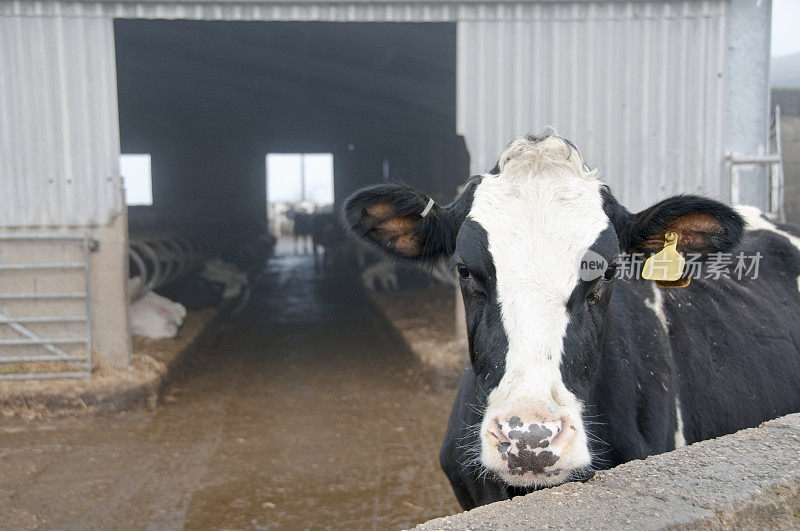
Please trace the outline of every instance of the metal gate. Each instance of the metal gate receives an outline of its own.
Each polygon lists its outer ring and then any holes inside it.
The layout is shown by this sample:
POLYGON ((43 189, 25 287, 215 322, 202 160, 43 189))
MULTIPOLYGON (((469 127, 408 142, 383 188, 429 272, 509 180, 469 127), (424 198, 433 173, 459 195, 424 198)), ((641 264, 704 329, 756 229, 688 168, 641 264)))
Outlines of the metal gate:
POLYGON ((0 379, 9 380, 79 377, 90 377, 92 356, 90 298, 90 253, 94 244, 86 234, 0 234, 0 379))

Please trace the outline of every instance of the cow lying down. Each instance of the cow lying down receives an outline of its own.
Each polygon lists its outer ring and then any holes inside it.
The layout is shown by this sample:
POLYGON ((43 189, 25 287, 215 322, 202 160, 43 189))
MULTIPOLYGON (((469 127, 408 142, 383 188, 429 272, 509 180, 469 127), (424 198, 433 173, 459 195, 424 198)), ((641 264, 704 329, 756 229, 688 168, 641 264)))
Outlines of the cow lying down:
POLYGON ((519 138, 503 152, 493 172, 471 178, 462 194, 451 205, 438 205, 421 193, 398 185, 384 184, 362 189, 346 201, 343 218, 352 233, 393 256, 424 264, 449 255, 458 271, 465 306, 471 362, 463 377, 439 458, 462 507, 470 508, 540 488, 590 477, 594 471, 756 425, 765 420, 800 410, 800 228, 768 222, 753 208, 734 208, 710 199, 690 195, 674 196, 635 214, 628 211, 586 165, 574 145, 556 136, 519 138), (677 236, 677 251, 701 266, 728 254, 761 257, 757 276, 700 275, 684 288, 661 287, 639 275, 618 275, 619 259, 637 252, 647 257, 663 249, 670 232, 677 236), (594 277, 583 275, 582 262, 587 253, 606 265, 594 277))
MULTIPOLYGON (((152 339, 171 338, 176 336, 187 314, 185 307, 179 303, 170 300, 151 291, 147 291, 144 295, 132 302, 130 308, 130 318, 131 334, 147 337, 152 339)), ((137 287, 142 281, 141 277, 135 277, 129 280, 130 292, 135 292, 137 287)))

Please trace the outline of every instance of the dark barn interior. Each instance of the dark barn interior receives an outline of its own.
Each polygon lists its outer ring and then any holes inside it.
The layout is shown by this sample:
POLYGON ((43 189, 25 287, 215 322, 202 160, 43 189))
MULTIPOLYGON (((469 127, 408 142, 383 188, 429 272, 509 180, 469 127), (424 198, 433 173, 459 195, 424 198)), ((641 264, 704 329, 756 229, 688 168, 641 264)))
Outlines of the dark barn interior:
MULTIPOLYGON (((463 139, 455 134, 455 24, 226 22, 116 20, 115 29, 122 154, 150 154, 153 205, 129 207, 131 277, 154 268, 161 258, 148 251, 153 248, 170 258, 181 244, 202 252, 202 258, 186 268, 164 262, 166 281, 149 286, 153 292, 184 305, 189 312, 183 327, 215 307, 224 317, 210 328, 182 377, 169 391, 170 401, 136 433, 143 441, 158 437, 181 450, 188 464, 176 476, 193 495, 183 517, 187 527, 280 526, 407 527, 458 508, 435 459, 452 399, 450 391, 432 391, 415 367, 413 355, 371 305, 364 276, 370 266, 394 277, 374 255, 369 267, 354 258, 361 251, 343 237, 297 252, 298 217, 293 218, 294 242, 281 231, 274 254, 244 263, 230 248, 245 248, 248 241, 274 241, 267 225, 267 154, 332 154, 335 210, 355 188, 384 181, 407 183, 447 203, 468 176, 468 157, 463 139), (247 275, 247 290, 225 304, 218 292, 212 303, 206 270, 213 257, 222 257, 247 275), (218 432, 209 452, 197 452, 198 441, 218 432), (326 267, 329 251, 339 262, 326 267), (359 428, 367 417, 373 429, 359 428), (191 470, 206 470, 192 479, 191 470)), ((431 282, 416 269, 403 273, 419 286, 431 282)), ((308 215, 331 222, 330 203, 308 215)), ((445 283, 436 293, 453 302, 453 288, 445 283)), ((131 312, 146 296, 132 293, 131 312)), ((134 353, 142 336, 134 328, 134 353)), ((153 497, 168 484, 152 486, 153 497)))
POLYGON ((455 25, 414 23, 342 23, 224 22, 117 20, 115 26, 122 153, 150 153, 152 158, 153 206, 130 208, 131 227, 214 223, 241 236, 264 230, 266 189, 264 155, 273 152, 328 152, 334 155, 336 204, 359 186, 384 180, 384 160, 389 160, 389 178, 414 184, 443 201, 451 198, 469 170, 463 140, 455 135, 455 25))

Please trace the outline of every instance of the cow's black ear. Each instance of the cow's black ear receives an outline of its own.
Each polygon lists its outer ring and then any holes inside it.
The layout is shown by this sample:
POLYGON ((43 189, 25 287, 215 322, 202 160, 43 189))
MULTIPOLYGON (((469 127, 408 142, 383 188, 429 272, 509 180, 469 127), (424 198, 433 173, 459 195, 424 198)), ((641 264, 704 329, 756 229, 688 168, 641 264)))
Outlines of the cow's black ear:
POLYGON ((343 207, 343 222, 350 233, 380 250, 393 256, 416 261, 431 262, 453 254, 458 231, 466 213, 463 203, 464 194, 451 204, 443 206, 434 203, 429 206, 431 198, 407 187, 394 184, 380 184, 361 189, 347 199, 343 207))
POLYGON ((738 213, 729 206, 708 198, 692 195, 678 195, 660 202, 636 214, 628 214, 621 228, 617 230, 623 252, 647 254, 661 250, 664 246, 666 232, 675 232, 678 237, 677 250, 683 253, 697 253, 704 255, 715 252, 727 252, 733 249, 740 241, 744 232, 744 221, 738 213))
POLYGON ((603 202, 603 208, 618 235, 620 241, 627 227, 627 223, 631 215, 629 211, 622 205, 616 199, 607 185, 600 186, 600 192, 603 202))

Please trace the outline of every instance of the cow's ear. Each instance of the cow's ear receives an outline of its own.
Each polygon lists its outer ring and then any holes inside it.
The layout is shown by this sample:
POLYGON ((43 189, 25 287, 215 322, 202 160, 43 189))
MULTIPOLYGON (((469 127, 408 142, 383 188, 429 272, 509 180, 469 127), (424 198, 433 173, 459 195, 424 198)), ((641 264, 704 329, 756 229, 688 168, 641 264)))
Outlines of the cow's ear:
POLYGON ((343 221, 350 233, 380 250, 393 256, 416 261, 432 262, 442 257, 453 255, 458 230, 464 217, 459 215, 458 200, 446 206, 438 205, 430 198, 412 189, 397 184, 382 184, 360 189, 346 200, 343 209, 343 221))
POLYGON ((677 251, 684 253, 696 253, 703 255, 715 252, 728 252, 738 244, 744 232, 744 221, 739 214, 730 207, 718 201, 694 195, 679 195, 667 199, 636 214, 628 214, 623 226, 617 230, 622 250, 629 253, 652 253, 661 250, 665 243, 665 233, 672 232, 678 234, 677 251))

